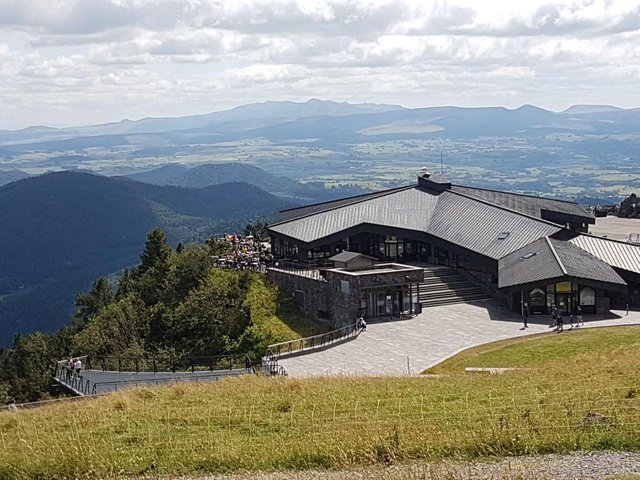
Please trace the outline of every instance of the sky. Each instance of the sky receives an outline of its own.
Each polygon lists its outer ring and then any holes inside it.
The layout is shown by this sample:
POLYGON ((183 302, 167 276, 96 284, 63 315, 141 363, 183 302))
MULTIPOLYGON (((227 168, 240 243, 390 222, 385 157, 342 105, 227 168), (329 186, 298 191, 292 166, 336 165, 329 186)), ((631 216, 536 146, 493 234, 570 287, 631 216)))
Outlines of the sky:
POLYGON ((178 116, 225 110, 242 104, 275 100, 305 101, 312 98, 356 103, 367 102, 419 107, 448 105, 517 107, 528 103, 557 112, 575 104, 608 104, 626 108, 640 107, 640 0, 503 0, 132 0, 0 0, 0 129, 17 129, 32 125, 71 126, 147 117, 178 116))

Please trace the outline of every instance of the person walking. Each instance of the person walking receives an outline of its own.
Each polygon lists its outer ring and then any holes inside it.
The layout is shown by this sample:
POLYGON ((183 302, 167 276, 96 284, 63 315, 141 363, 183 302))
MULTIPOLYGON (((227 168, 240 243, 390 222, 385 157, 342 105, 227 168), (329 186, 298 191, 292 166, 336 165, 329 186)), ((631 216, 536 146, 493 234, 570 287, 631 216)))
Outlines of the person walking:
POLYGON ((551 321, 550 328, 553 327, 557 327, 557 323, 558 311, 557 307, 555 305, 552 307, 551 314, 551 321))
POLYGON ((563 332, 563 324, 564 322, 562 312, 558 311, 557 316, 557 332, 559 333, 563 332))
POLYGON ((581 307, 578 305, 576 310, 577 318, 577 323, 579 327, 581 325, 584 326, 583 315, 583 313, 581 307))
POLYGON ((528 315, 529 317, 528 305, 526 304, 524 304, 523 311, 523 321, 525 330, 527 327, 528 329, 528 315))

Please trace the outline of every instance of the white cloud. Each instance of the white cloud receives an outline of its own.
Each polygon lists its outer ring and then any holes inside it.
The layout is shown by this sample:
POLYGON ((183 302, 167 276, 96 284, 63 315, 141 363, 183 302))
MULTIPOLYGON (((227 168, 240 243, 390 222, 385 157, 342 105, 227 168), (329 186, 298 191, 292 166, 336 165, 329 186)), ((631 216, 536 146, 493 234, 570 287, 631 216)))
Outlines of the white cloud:
POLYGON ((512 107, 526 102, 560 110, 577 100, 637 107, 636 83, 640 69, 640 2, 620 0, 519 0, 275 0, 0 0, 0 100, 6 113, 0 121, 0 128, 46 123, 55 125, 116 120, 123 117, 199 113, 267 99, 303 100, 313 97, 350 101, 401 103, 411 106, 447 104, 472 105, 501 104, 512 107))

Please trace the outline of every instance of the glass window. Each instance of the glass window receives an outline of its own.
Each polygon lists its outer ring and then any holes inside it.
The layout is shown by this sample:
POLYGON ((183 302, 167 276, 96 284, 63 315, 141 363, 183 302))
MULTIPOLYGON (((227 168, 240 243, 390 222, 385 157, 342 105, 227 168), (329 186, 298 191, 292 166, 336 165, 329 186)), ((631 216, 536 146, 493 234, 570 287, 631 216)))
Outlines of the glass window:
POLYGON ((585 287, 580 291, 579 298, 581 306, 595 306, 595 297, 596 297, 594 289, 590 287, 585 287))
POLYGON ((545 293, 542 289, 538 288, 536 288, 530 292, 530 303, 531 307, 544 307, 545 303, 545 293))
POLYGON ((556 284, 556 293, 571 293, 571 282, 560 282, 556 284))

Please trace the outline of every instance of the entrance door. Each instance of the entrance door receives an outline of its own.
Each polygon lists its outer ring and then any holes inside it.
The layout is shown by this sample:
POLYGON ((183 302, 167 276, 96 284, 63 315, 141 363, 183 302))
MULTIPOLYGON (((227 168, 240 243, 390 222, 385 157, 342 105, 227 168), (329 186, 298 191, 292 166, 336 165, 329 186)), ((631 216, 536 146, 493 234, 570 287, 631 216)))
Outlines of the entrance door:
POLYGON ((395 242, 385 242, 385 256, 387 260, 393 261, 397 261, 398 249, 398 245, 397 241, 393 241, 395 242))
POLYGON ((571 296, 568 294, 556 294, 557 307, 559 311, 565 315, 571 314, 571 296))

